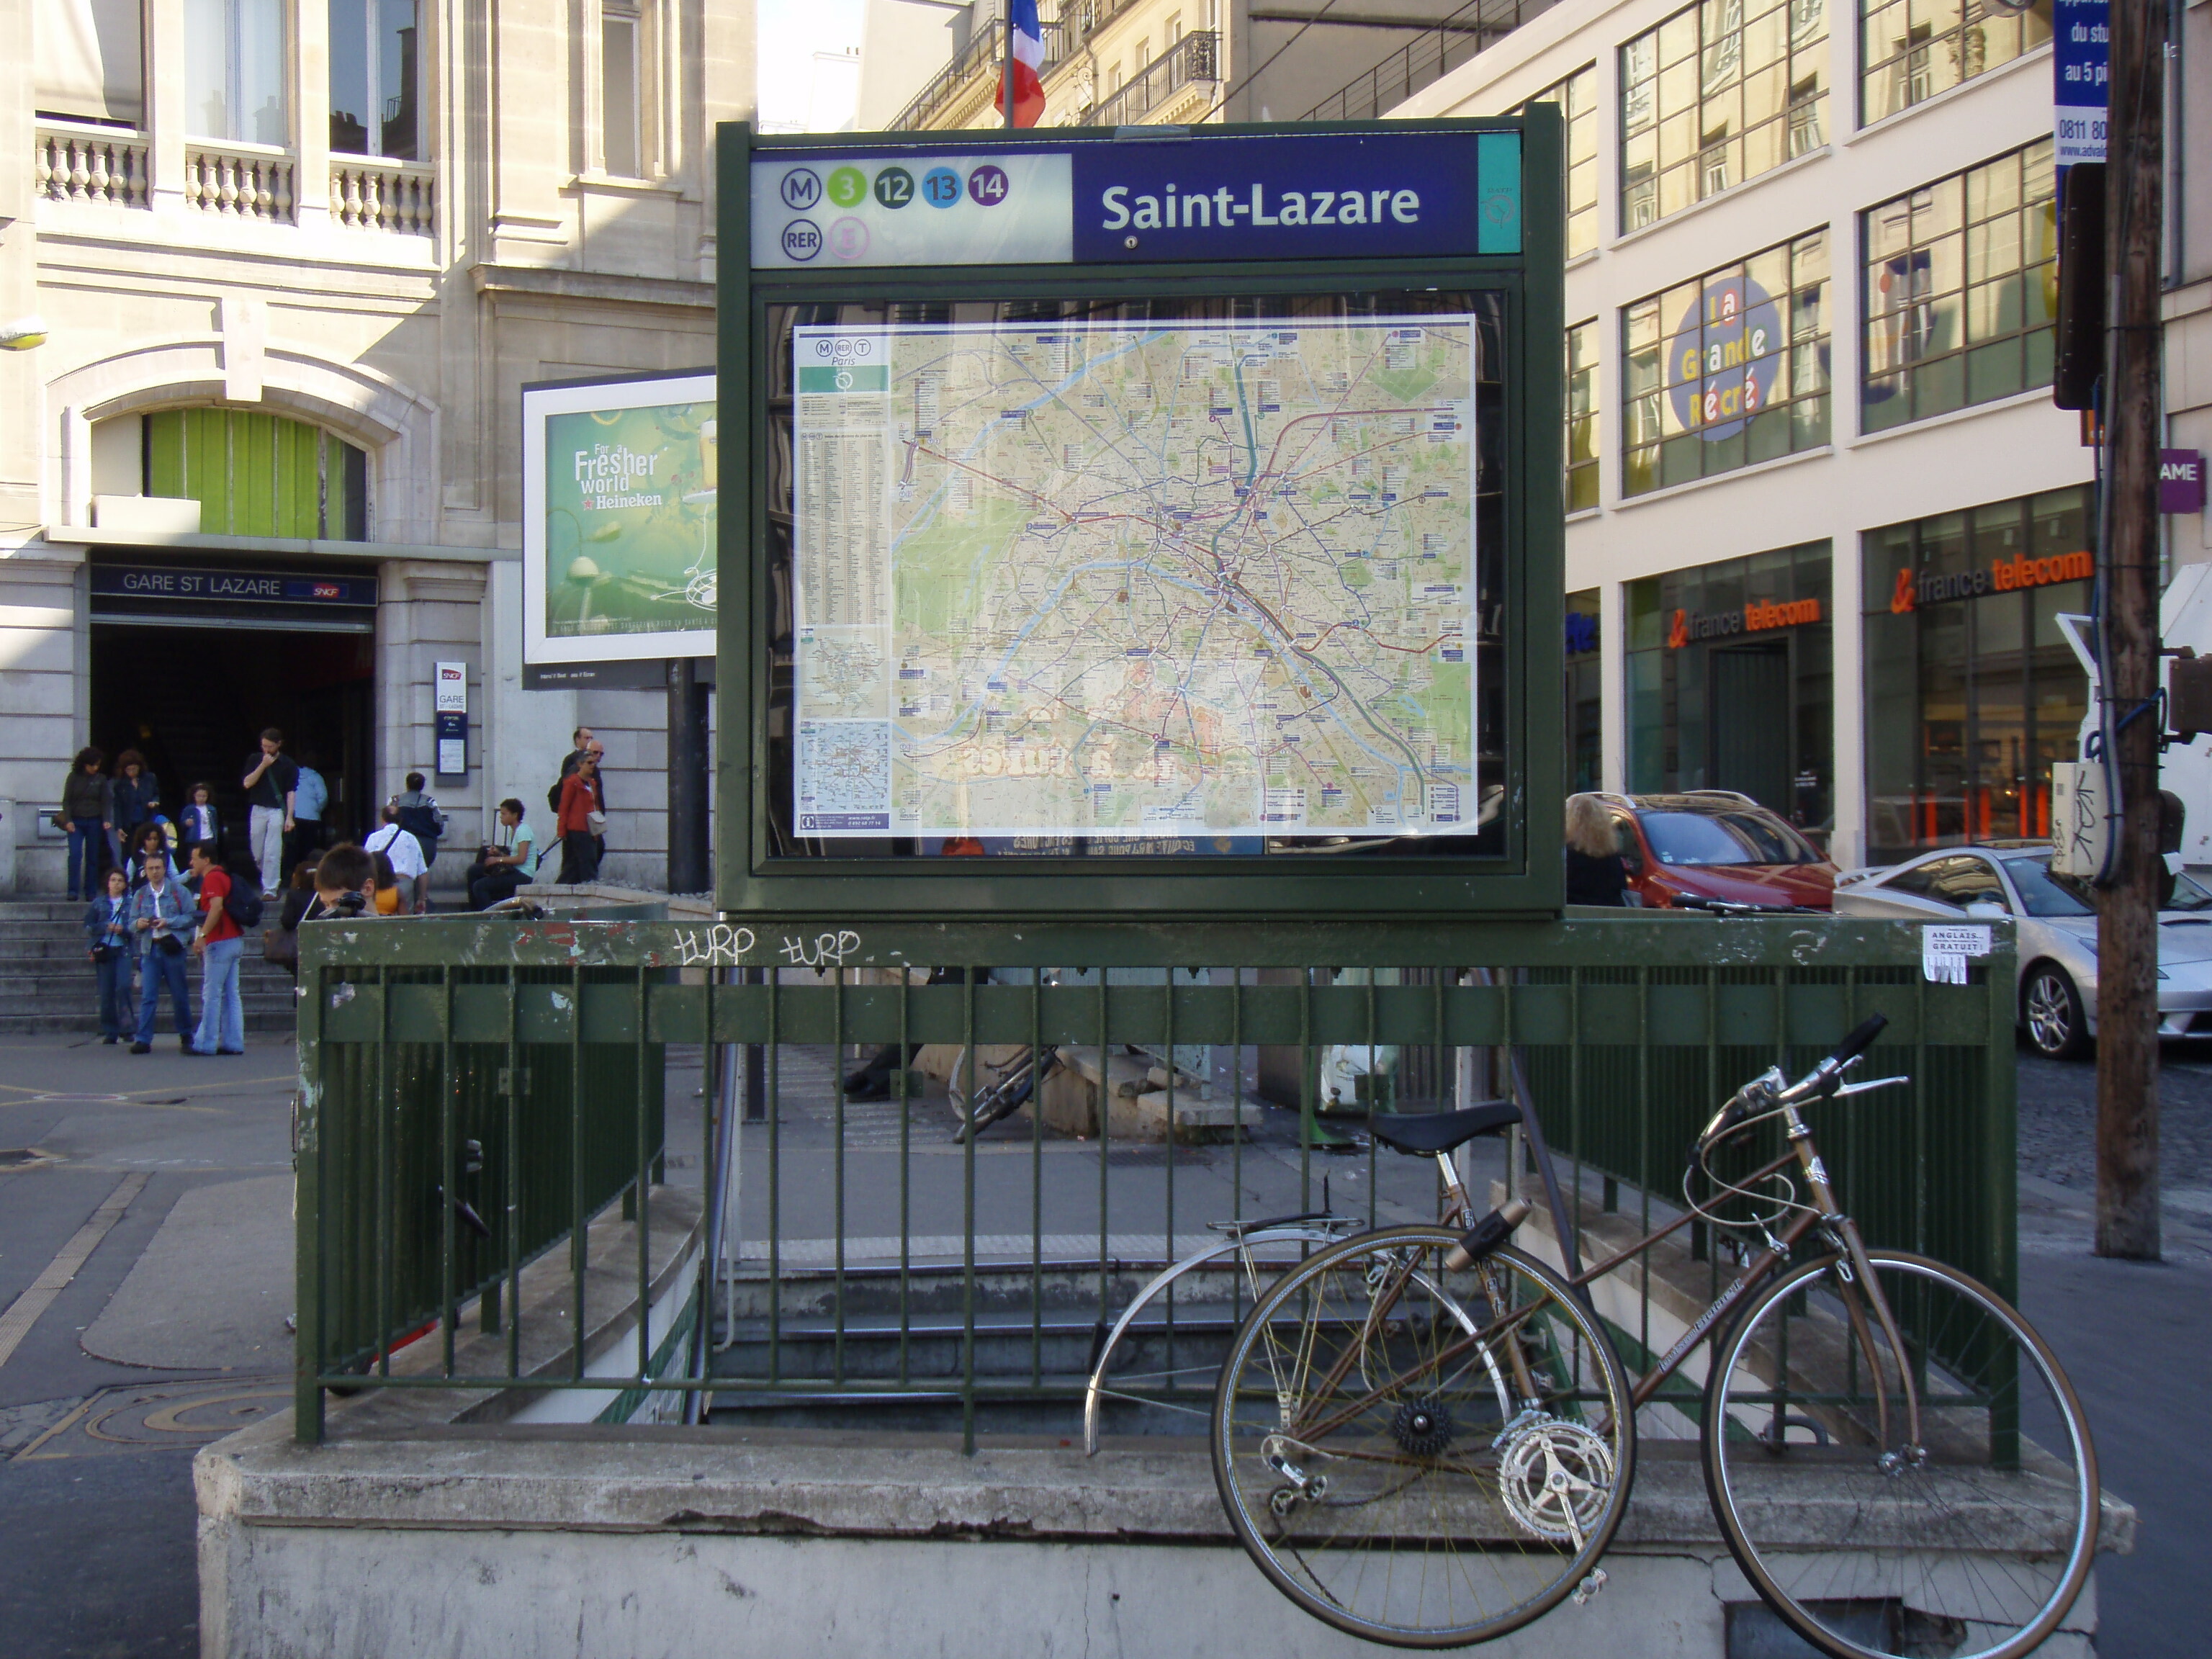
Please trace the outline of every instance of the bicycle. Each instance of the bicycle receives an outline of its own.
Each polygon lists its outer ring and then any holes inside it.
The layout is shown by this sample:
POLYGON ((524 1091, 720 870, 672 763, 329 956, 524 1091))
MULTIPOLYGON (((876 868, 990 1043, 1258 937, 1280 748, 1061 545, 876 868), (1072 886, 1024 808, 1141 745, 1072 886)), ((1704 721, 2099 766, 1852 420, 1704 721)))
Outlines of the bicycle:
POLYGON ((1240 1543, 1290 1600, 1339 1629, 1392 1645, 1437 1648, 1492 1639, 1603 1587, 1602 1558, 1633 1486, 1637 1413, 1708 1339, 1714 1344, 1694 1416, 1708 1497, 1730 1551, 1765 1601, 1800 1636, 1835 1659, 1897 1659, 1920 1652, 2015 1659, 2056 1630, 2087 1580, 2099 1516, 2095 1454, 2077 1401, 2049 1348, 2001 1297, 1952 1268, 1910 1253, 1869 1249, 1841 1207, 1800 1107, 1905 1082, 1844 1079, 1887 1022, 1875 1016, 1794 1085, 1773 1066, 1731 1096, 1692 1145, 1690 1171, 1755 1206, 1750 1220, 1725 1218, 1693 1194, 1682 1216, 1571 1279, 1506 1243, 1520 1218, 1509 1206, 1465 1231, 1419 1225, 1362 1234, 1317 1252, 1261 1296, 1234 1337, 1217 1387, 1210 1434, 1217 1485, 1240 1543), (1588 1285, 1698 1218, 1757 1232, 1757 1247, 1735 1278, 1631 1389, 1607 1333, 1581 1316, 1588 1285), (1739 1177, 1714 1171, 1713 1154, 1777 1119, 1787 1147, 1739 1177), (1849 1549, 1790 1531, 1806 1495, 1842 1504, 1854 1520, 1849 1549), (1934 1567, 1930 1545, 2011 1559, 2002 1571, 1934 1567), (1822 1254, 1793 1263, 1791 1251, 1815 1235, 1822 1254))

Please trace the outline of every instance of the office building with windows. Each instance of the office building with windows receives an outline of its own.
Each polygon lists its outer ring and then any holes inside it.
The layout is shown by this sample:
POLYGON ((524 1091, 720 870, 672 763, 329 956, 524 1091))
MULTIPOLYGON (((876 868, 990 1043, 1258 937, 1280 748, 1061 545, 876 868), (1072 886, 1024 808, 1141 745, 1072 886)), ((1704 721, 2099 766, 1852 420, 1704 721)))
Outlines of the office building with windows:
MULTIPOLYGON (((1400 117, 1508 112, 1541 99, 1566 117, 1569 786, 1648 793, 1700 787, 1741 789, 1819 834, 1845 865, 1972 838, 2047 834, 2051 761, 2072 757, 2087 681, 2054 618, 2088 606, 2094 463, 2079 418, 2051 405, 2056 278, 2051 58, 2048 1, 1761 0, 1563 0, 1393 110, 1400 117)), ((2202 517, 2169 523, 2174 558, 2208 557, 2202 517)), ((2207 396, 2185 378, 2170 392, 2176 442, 2207 396)), ((2201 217, 2203 168, 2169 186, 2201 217)))
POLYGON ((238 763, 270 723, 311 747, 331 787, 333 826, 358 832, 410 769, 426 772, 466 848, 503 796, 541 804, 576 723, 592 724, 609 747, 610 876, 654 881, 665 868, 663 692, 526 690, 520 669, 520 386, 532 381, 696 367, 713 362, 714 125, 752 110, 751 7, 685 0, 514 0, 477 15, 435 0, 26 0, 27 37, 0 72, 0 320, 41 319, 44 343, 0 356, 0 763, 2 882, 59 891, 63 854, 48 809, 77 747, 141 748, 171 794, 205 776, 227 817, 243 818, 238 763), (436 776, 431 678, 439 661, 466 665, 469 735, 466 772, 436 776))

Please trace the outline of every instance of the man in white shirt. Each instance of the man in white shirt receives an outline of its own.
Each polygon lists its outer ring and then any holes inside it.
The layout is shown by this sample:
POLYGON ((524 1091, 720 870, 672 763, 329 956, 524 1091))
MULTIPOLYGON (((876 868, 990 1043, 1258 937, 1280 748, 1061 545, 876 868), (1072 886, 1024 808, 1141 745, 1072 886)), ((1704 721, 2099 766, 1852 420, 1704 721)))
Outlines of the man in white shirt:
POLYGON ((410 833, 400 828, 397 821, 398 809, 388 802, 381 810, 382 826, 363 842, 364 849, 371 854, 384 852, 400 883, 411 884, 413 913, 419 915, 428 911, 428 866, 418 842, 410 833))

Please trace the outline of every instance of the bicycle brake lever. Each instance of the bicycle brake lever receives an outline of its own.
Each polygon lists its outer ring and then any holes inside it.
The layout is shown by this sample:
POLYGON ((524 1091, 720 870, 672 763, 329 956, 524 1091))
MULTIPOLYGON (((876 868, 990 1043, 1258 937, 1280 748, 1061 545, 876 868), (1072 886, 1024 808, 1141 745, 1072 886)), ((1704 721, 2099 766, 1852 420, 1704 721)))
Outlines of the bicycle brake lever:
POLYGON ((1897 1076, 1845 1084, 1838 1084, 1832 1091, 1834 1098, 1855 1095, 1897 1085, 1908 1084, 1911 1079, 1906 1076, 1897 1076))

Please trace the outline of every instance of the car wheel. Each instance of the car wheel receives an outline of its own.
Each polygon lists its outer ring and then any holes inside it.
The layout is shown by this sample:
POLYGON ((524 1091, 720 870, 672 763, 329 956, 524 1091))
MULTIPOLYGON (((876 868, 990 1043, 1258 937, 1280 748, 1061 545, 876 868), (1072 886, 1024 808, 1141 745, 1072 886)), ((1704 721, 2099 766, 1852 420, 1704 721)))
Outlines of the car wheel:
POLYGON ((2022 1019, 2031 1043, 2038 1052, 2055 1059, 2075 1059, 2086 1052, 2089 1044, 2081 998, 2067 973, 2048 963, 2037 965, 2028 975, 2022 995, 2022 1019))

